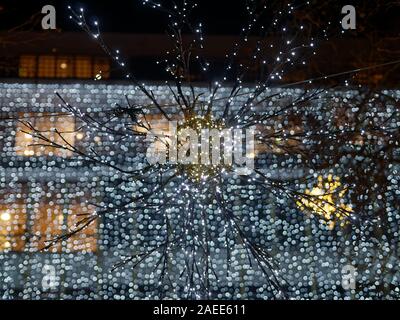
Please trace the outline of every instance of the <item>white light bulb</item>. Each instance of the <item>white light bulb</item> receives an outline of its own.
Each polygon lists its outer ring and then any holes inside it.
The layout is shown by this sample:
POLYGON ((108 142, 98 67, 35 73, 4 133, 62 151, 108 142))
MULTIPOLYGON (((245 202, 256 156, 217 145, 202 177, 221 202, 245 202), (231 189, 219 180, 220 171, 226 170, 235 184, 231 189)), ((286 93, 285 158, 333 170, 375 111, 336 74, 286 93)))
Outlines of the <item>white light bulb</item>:
POLYGON ((11 216, 9 212, 7 211, 5 212, 4 212, 0 215, 0 219, 4 221, 9 221, 11 218, 11 216))

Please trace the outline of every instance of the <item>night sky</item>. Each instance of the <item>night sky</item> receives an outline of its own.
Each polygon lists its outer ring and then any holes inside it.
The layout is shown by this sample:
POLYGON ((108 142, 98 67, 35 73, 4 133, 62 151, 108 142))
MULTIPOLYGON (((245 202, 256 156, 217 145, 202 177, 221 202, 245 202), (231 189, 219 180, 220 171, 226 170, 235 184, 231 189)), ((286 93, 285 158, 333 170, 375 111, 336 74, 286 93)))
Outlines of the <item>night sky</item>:
MULTIPOLYGON (((101 24, 102 31, 109 32, 148 33, 165 33, 167 20, 165 14, 142 5, 142 0, 118 0, 110 1, 88 0, 8 0, 0 0, 0 30, 7 30, 26 21, 32 15, 39 12, 44 4, 53 4, 57 10, 57 28, 68 31, 76 31, 76 26, 68 20, 68 13, 67 6, 70 5, 74 8, 84 7, 87 11, 87 18, 93 18, 97 17, 101 24)), ((339 21, 340 17, 340 9, 343 4, 354 4, 357 10, 357 23, 363 25, 362 31, 358 30, 358 35, 363 36, 377 31, 382 35, 394 36, 400 34, 400 6, 389 6, 390 1, 375 0, 371 1, 350 1, 328 0, 322 2, 315 1, 318 6, 325 5, 322 9, 318 9, 314 14, 339 21)), ((199 7, 196 11, 196 15, 204 24, 206 34, 238 34, 245 20, 245 8, 246 0, 202 0, 199 7)))
MULTIPOLYGON (((56 7, 57 13, 57 27, 67 31, 76 31, 76 27, 68 18, 68 13, 67 6, 70 5, 74 8, 85 8, 88 17, 93 18, 97 17, 101 24, 101 29, 106 32, 149 33, 164 33, 166 28, 167 20, 165 14, 151 8, 143 5, 141 1, 135 0, 123 0, 109 1, 89 0, 73 1, 60 0, 56 1, 48 0, 22 1, 0 1, 1 11, 0 29, 6 30, 27 20, 33 14, 40 11, 43 5, 48 4, 52 4, 56 7)), ((208 1, 201 2, 201 6, 196 10, 198 15, 202 17, 201 21, 207 21, 206 25, 209 32, 214 34, 238 34, 244 18, 244 7, 242 1, 238 1, 218 0, 218 5, 214 5, 216 1, 208 1), (226 11, 229 4, 229 12, 226 11)))

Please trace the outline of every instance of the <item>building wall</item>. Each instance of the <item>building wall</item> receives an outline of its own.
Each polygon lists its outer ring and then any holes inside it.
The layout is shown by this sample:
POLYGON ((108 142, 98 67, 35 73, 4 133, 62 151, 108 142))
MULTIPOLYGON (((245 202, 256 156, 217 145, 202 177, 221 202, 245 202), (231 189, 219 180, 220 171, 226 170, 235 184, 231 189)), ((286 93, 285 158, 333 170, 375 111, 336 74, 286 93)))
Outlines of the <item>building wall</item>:
MULTIPOLYGON (((116 103, 125 104, 125 93, 131 101, 138 104, 145 104, 148 100, 136 87, 127 84, 82 82, 78 83, 35 83, 9 82, 0 84, 1 132, 0 147, 2 151, 0 175, 1 206, 20 210, 16 205, 21 199, 26 215, 24 234, 15 236, 25 243, 0 250, 0 295, 3 299, 20 298, 127 299, 157 297, 151 277, 146 275, 149 265, 144 265, 133 271, 129 266, 112 271, 112 266, 121 257, 144 245, 143 239, 150 239, 154 234, 147 224, 140 230, 137 222, 145 220, 148 213, 140 211, 131 216, 106 215, 93 232, 82 237, 76 247, 66 242, 48 252, 40 252, 35 234, 37 223, 33 217, 47 205, 54 206, 47 213, 57 207, 63 218, 60 229, 66 225, 72 210, 81 210, 87 200, 100 202, 109 195, 106 184, 113 179, 113 172, 66 155, 39 153, 25 154, 16 150, 16 139, 22 127, 15 118, 25 114, 29 117, 34 113, 60 113, 59 101, 54 91, 59 92, 70 104, 91 112, 104 112, 116 103)), ((398 266, 398 252, 384 243, 377 244, 372 241, 346 242, 340 231, 330 231, 298 210, 285 210, 285 202, 277 205, 269 194, 259 194, 257 200, 251 200, 244 188, 231 185, 241 211, 251 228, 253 221, 249 218, 256 212, 265 212, 265 217, 258 227, 257 236, 269 249, 280 265, 280 270, 293 289, 293 296, 304 298, 331 298, 335 297, 373 298, 398 296, 399 273, 398 266), (341 269, 348 264, 357 265, 361 270, 364 266, 369 270, 360 280, 358 290, 347 292, 341 288, 341 269), (385 292, 379 289, 384 283, 388 284, 385 292), (386 252, 381 258, 381 252, 386 252)), ((238 297, 263 298, 264 284, 261 274, 249 272, 251 266, 239 256, 243 253, 239 251, 234 254, 241 265, 236 267, 237 275, 213 285, 214 298, 238 297), (238 281, 243 281, 246 289, 240 288, 238 281)), ((121 160, 124 165, 136 166, 144 160, 143 150, 136 143, 127 144, 127 150, 121 160)), ((272 166, 268 160, 279 155, 264 155, 258 164, 273 176, 294 175, 300 173, 303 167, 289 172, 283 168, 272 166)), ((169 104, 173 102, 167 87, 155 84, 151 88, 162 103, 169 104)), ((214 254, 219 258, 221 278, 225 274, 222 267, 226 253, 223 248, 214 254)), ((101 140, 105 151, 112 152, 116 146, 109 141, 101 140)), ((46 220, 44 228, 54 235, 58 227, 53 228, 50 220, 46 220)), ((301 93, 296 89, 284 89, 288 96, 301 93)), ((353 95, 353 91, 334 93, 338 96, 353 95)), ((394 213, 392 218, 396 226, 400 218, 398 213, 394 213)), ((227 88, 221 91, 221 96, 230 92, 227 88)), ((392 167, 394 177, 399 169, 392 167)), ((400 183, 394 178, 392 185, 400 183)))

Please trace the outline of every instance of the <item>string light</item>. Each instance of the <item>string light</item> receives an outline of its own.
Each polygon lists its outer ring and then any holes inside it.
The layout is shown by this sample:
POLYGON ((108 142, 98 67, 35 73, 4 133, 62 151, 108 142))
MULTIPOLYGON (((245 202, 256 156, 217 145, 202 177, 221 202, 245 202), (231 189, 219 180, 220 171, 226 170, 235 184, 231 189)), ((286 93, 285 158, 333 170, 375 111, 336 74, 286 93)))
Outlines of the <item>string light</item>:
MULTIPOLYGON (((383 194, 373 182, 369 187, 370 193, 361 193, 352 178, 366 176, 352 173, 358 170, 370 173, 384 161, 373 163, 373 157, 347 157, 367 143, 371 148, 387 143, 398 144, 398 136, 386 134, 386 129, 396 132, 398 119, 393 103, 385 105, 385 112, 369 115, 365 118, 377 122, 360 130, 355 120, 339 123, 343 117, 336 115, 341 109, 341 104, 355 107, 361 104, 356 98, 350 102, 346 96, 355 97, 354 93, 329 90, 271 88, 272 84, 284 78, 293 66, 307 63, 302 50, 320 45, 312 38, 296 48, 285 20, 296 9, 290 4, 276 11, 278 16, 273 19, 274 30, 282 32, 282 46, 277 46, 272 57, 264 59, 264 49, 275 48, 273 44, 259 42, 249 56, 255 64, 260 59, 268 68, 268 73, 253 86, 244 85, 242 73, 249 69, 245 64, 236 62, 243 45, 249 45, 252 33, 260 21, 255 1, 250 1, 246 9, 249 13, 248 22, 242 30, 242 40, 235 44, 220 78, 216 79, 207 73, 213 66, 202 58, 201 50, 196 50, 195 61, 209 81, 209 88, 192 86, 185 71, 178 33, 170 35, 177 49, 172 50, 159 62, 171 76, 172 81, 162 85, 149 85, 137 81, 119 50, 111 50, 103 40, 96 21, 90 25, 86 22, 83 7, 76 13, 71 8, 71 18, 96 41, 124 72, 132 85, 106 85, 101 83, 63 86, 57 95, 61 102, 60 110, 75 120, 72 130, 42 130, 25 122, 31 141, 39 139, 50 158, 43 160, 29 142, 9 163, 25 161, 24 170, 41 169, 52 178, 44 189, 33 178, 29 178, 29 188, 36 190, 29 198, 21 191, 18 198, 28 199, 26 209, 43 196, 55 207, 46 211, 49 221, 46 228, 56 221, 61 227, 50 241, 48 249, 68 255, 59 265, 64 265, 66 277, 77 289, 78 298, 136 298, 140 297, 165 298, 283 298, 289 296, 305 298, 341 297, 345 294, 337 285, 343 260, 339 255, 359 245, 369 246, 368 240, 358 243, 358 236, 366 237, 370 225, 358 216, 358 211, 387 197, 391 221, 400 221, 393 208, 399 195, 397 191, 397 168, 388 165, 382 172, 388 172, 388 188, 383 194), (239 176, 229 166, 189 165, 150 165, 145 161, 146 134, 156 126, 150 119, 155 114, 165 121, 180 116, 179 131, 189 128, 198 132, 204 129, 243 129, 255 125, 259 148, 251 155, 258 164, 249 176, 239 176), (71 226, 68 221, 72 193, 91 198, 95 210, 83 215, 83 219, 71 226), (83 243, 85 249, 73 256, 74 241, 81 241, 80 235, 90 236, 91 227, 97 220, 101 233, 97 244, 83 243), (351 242, 342 237, 347 227, 356 228, 357 238, 350 236, 351 242), (86 266, 80 271, 72 271, 68 259, 86 266), (330 266, 328 278, 318 263, 324 259, 330 266), (75 186, 67 187, 71 172, 83 168, 75 174, 75 186), (53 160, 58 148, 67 151, 61 159, 53 160), (79 94, 81 90, 88 90, 83 104, 79 94), (311 265, 313 272, 303 272, 304 264, 311 265), (384 128, 384 138, 380 137, 375 127, 384 128), (356 191, 366 205, 357 204, 356 191), (320 218, 329 225, 330 230, 321 227, 320 218), (79 225, 84 225, 80 233, 73 233, 79 225), (116 260, 115 269, 106 275, 116 260), (71 140, 61 138, 71 133, 71 140), (95 276, 87 271, 93 267, 95 276), (57 170, 56 163, 64 170, 57 170), (294 290, 285 290, 292 285, 294 290)), ((186 0, 183 7, 162 5, 156 2, 145 0, 143 4, 165 11, 170 17, 172 27, 185 28, 194 31, 196 49, 203 49, 202 23, 193 25, 188 22, 191 7, 186 0)), ((11 227, 25 235, 20 226, 30 226, 24 222, 14 220, 14 213, 7 220, 1 215, 1 251, 17 247, 16 238, 11 241, 2 232, 11 227)), ((49 96, 53 85, 23 85, 16 91, 27 106, 33 90, 42 90, 49 96)), ((24 298, 37 297, 38 285, 32 281, 20 295, 24 298)), ((356 265, 364 261, 358 255, 343 256, 356 265)), ((5 84, 5 99, 16 89, 5 84)), ((17 169, 10 184, 13 189, 20 174, 17 169)), ((368 295, 364 289, 352 293, 362 298, 368 295)), ((61 292, 62 298, 72 298, 72 294, 61 292)), ((17 270, 6 261, 6 270, 17 270)), ((374 227, 381 225, 381 221, 371 221, 374 227)), ((367 287, 368 281, 365 277, 360 280, 367 287)), ((306 79, 304 83, 311 83, 318 79, 306 79)), ((393 296, 394 291, 388 288, 388 296, 393 296)), ((39 258, 29 258, 30 265, 39 258)), ((32 205, 39 215, 41 209, 32 205)), ((34 251, 28 247, 29 255, 34 251)))

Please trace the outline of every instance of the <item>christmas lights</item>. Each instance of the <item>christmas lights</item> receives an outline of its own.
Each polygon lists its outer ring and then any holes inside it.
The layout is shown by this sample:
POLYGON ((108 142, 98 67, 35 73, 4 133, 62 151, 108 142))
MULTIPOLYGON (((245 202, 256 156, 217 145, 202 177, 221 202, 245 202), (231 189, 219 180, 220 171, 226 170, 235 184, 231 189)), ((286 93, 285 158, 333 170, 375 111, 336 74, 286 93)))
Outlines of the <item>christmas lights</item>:
MULTIPOLYGON (((398 171, 399 133, 398 92, 368 92, 307 88, 273 88, 275 80, 284 78, 287 70, 305 62, 319 44, 313 38, 299 45, 285 24, 286 12, 279 9, 271 25, 282 34, 282 46, 272 60, 264 60, 263 53, 274 45, 258 40, 251 62, 261 61, 269 67, 267 74, 254 85, 244 85, 243 76, 250 67, 237 62, 236 57, 257 26, 266 34, 266 27, 257 25, 267 6, 248 1, 249 23, 243 28, 241 41, 235 43, 219 80, 208 78, 209 87, 195 86, 190 82, 189 63, 198 63, 207 78, 213 66, 199 55, 203 46, 202 24, 191 25, 189 17, 198 4, 184 1, 182 6, 165 7, 152 1, 143 2, 166 13, 171 19, 171 36, 174 46, 161 64, 173 79, 162 86, 142 84, 128 69, 120 52, 109 48, 102 38, 98 22, 88 25, 83 9, 76 12, 71 9, 71 18, 92 37, 126 74, 132 85, 109 87, 100 84, 56 88, 61 103, 53 116, 69 126, 37 125, 37 117, 50 116, 37 109, 38 116, 29 112, 26 118, 20 116, 13 162, 27 157, 59 154, 58 165, 69 172, 84 168, 71 192, 62 187, 70 177, 50 163, 42 164, 52 179, 44 188, 31 181, 32 188, 38 189, 31 203, 50 196, 59 188, 55 203, 49 203, 47 234, 54 236, 49 240, 40 224, 32 223, 36 237, 19 239, 33 252, 39 245, 55 253, 66 253, 67 257, 60 255, 60 264, 67 265, 70 258, 84 264, 80 275, 72 274, 77 289, 81 283, 101 287, 97 293, 76 293, 81 298, 264 298, 319 298, 396 296, 396 259, 390 250, 398 234, 398 171), (147 163, 148 134, 152 129, 161 130, 166 138, 169 133, 151 119, 155 114, 166 123, 178 119, 177 132, 190 128, 196 132, 206 129, 247 129, 255 126, 254 170, 248 175, 238 175, 228 166, 207 164, 147 163), (391 279, 385 279, 382 291, 374 278, 383 272, 374 270, 360 278, 363 287, 348 293, 340 289, 340 269, 348 264, 390 270, 391 279), (99 260, 107 261, 103 268, 114 272, 109 276, 87 276, 91 267, 100 273, 99 260), (88 264, 70 253, 83 247, 90 256, 88 264), (193 31, 193 40, 187 47, 182 40, 182 29, 193 31), (72 193, 81 198, 90 198, 84 207, 72 203, 72 193), (88 106, 81 102, 79 90, 88 90, 88 106), (100 231, 98 246, 90 242, 98 227, 100 231), (188 47, 196 49, 196 55, 190 55, 188 47), (103 97, 101 106, 93 96, 103 97)), ((21 245, 7 233, 11 229, 23 233, 24 221, 10 225, 8 217, 16 212, 5 211, 1 213, 1 250, 7 253, 21 245)), ((39 280, 33 279, 22 294, 24 298, 36 296, 39 280)), ((24 96, 24 108, 28 107, 25 91, 28 87, 22 87, 15 94, 24 96)), ((37 86, 49 96, 49 85, 37 86)), ((28 166, 32 170, 41 165, 40 160, 28 166)), ((14 173, 12 187, 17 184, 18 173, 14 173)), ((168 139, 160 140, 161 145, 168 147, 168 139)), ((12 88, 4 85, 5 97, 12 88)), ((296 9, 289 3, 289 15, 296 9)), ((305 79, 302 84, 315 80, 305 79)))

